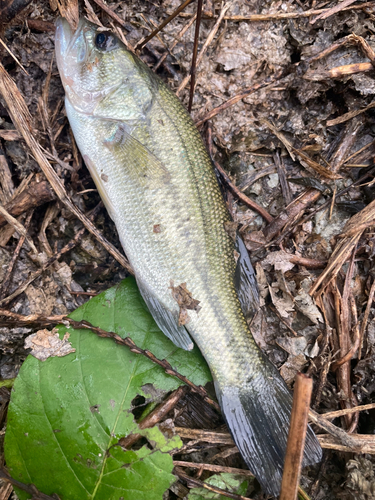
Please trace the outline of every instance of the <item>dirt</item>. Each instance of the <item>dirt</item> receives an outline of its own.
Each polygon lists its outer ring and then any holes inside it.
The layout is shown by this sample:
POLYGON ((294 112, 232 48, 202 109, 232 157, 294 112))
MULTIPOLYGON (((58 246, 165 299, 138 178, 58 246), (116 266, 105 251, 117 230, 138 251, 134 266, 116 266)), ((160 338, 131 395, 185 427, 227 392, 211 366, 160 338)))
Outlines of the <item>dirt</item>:
MULTIPOLYGON (((320 413, 375 401, 374 366, 375 332, 375 308, 369 307, 367 321, 363 323, 371 286, 375 279, 374 264, 375 244, 374 225, 369 224, 357 241, 350 286, 356 312, 350 316, 349 341, 354 344, 355 326, 363 329, 363 341, 345 366, 350 380, 350 395, 342 393, 337 371, 326 369, 327 364, 343 356, 334 301, 339 294, 342 308, 350 308, 349 302, 343 302, 349 263, 341 261, 333 290, 325 283, 312 298, 309 291, 326 266, 350 218, 374 200, 374 173, 358 185, 351 185, 372 168, 375 149, 374 107, 375 79, 370 63, 375 44, 375 7, 357 2, 323 20, 316 15, 302 16, 307 9, 329 9, 337 2, 255 1, 234 1, 197 69, 197 79, 191 116, 197 122, 204 121, 208 112, 258 84, 263 86, 199 126, 205 140, 208 122, 212 128, 214 156, 242 192, 276 219, 289 203, 309 189, 317 189, 318 199, 299 212, 288 232, 281 225, 275 236, 268 239, 265 219, 236 198, 226 186, 228 205, 250 252, 257 274, 263 306, 251 325, 254 337, 292 387, 296 371, 305 371, 315 379, 312 406, 320 413), (318 263, 320 267, 291 259, 293 255, 318 263), (245 19, 254 14, 268 14, 263 21, 245 19), (282 19, 287 13, 298 13, 294 18, 282 19), (345 114, 361 110, 356 116, 345 114)), ((23 68, 1 47, 2 63, 17 84, 32 115, 40 144, 61 161, 53 165, 76 205, 86 214, 101 201, 93 182, 75 146, 64 111, 62 87, 54 58, 54 36, 51 26, 58 14, 48 3, 37 0, 1 26, 1 38, 23 68), (44 21, 37 30, 31 21, 44 21)), ((95 294, 125 278, 126 272, 87 231, 79 244, 41 274, 21 295, 1 306, 17 314, 59 315, 69 313, 95 294)), ((326 450, 323 464, 304 472, 302 483, 313 499, 371 499, 375 496, 374 457, 326 450)), ((37 254, 26 240, 16 261, 5 298, 70 241, 82 226, 57 200, 34 210, 27 234, 37 249, 37 254)), ((24 142, 1 134, 14 128, 4 102, 0 97, 0 152, 9 167, 10 179, 0 175, 1 203, 5 205, 18 189, 43 175, 24 142)), ((136 1, 107 3, 124 22, 123 34, 133 46, 180 4, 177 0, 136 1)), ((4 380, 15 377, 25 357, 24 338, 37 329, 9 321, 0 315, 0 375, 4 380)), ((189 28, 157 71, 175 92, 190 69, 195 29, 189 28)), ((139 53, 151 68, 172 44, 196 7, 191 4, 139 53)), ((0 281, 3 281, 20 237, 8 224, 0 229, 0 281)), ((122 251, 113 222, 102 207, 94 222, 110 242, 122 251)), ((354 432, 374 434, 374 410, 361 413, 354 432)), ((199 51, 215 25, 215 19, 203 17, 200 33, 199 51)), ((90 4, 104 26, 110 26, 110 19, 94 2, 90 4)), ((223 465, 242 466, 238 455, 232 455, 222 461, 223 465)), ((178 93, 185 106, 189 100, 189 85, 178 93)), ((256 487, 247 493, 254 499, 264 498, 256 487)), ((340 418, 334 422, 346 429, 352 424, 340 418)), ((215 1, 215 18, 220 12, 220 3, 215 1)), ((169 499, 179 498, 177 493, 170 493, 169 499)), ((25 224, 26 213, 18 219, 25 224)), ((203 462, 198 452, 193 456, 203 462)), ((217 451, 210 450, 206 459, 217 451)))

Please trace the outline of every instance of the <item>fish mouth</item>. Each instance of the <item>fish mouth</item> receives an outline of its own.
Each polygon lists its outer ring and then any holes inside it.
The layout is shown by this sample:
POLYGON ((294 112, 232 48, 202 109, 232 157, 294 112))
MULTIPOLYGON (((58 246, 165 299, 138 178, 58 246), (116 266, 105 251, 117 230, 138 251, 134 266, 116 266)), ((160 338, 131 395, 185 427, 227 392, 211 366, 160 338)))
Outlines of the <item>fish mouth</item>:
POLYGON ((87 42, 84 32, 90 28, 82 17, 80 20, 78 26, 74 34, 67 20, 63 18, 59 18, 56 22, 55 45, 56 59, 62 81, 65 86, 73 87, 74 81, 72 75, 79 64, 84 64, 89 56, 87 42))
POLYGON ((71 28, 69 24, 66 19, 60 17, 56 21, 55 44, 55 48, 58 66, 60 67, 62 65, 63 59, 66 55, 68 51, 69 44, 73 37, 73 33, 71 28))
POLYGON ((82 70, 89 62, 92 51, 87 39, 87 33, 94 30, 93 25, 83 18, 80 19, 77 29, 73 32, 67 20, 63 18, 59 18, 56 22, 55 45, 56 59, 61 78, 67 98, 75 109, 85 114, 92 115, 98 103, 110 93, 117 88, 117 86, 104 89, 86 89, 79 82, 82 70))

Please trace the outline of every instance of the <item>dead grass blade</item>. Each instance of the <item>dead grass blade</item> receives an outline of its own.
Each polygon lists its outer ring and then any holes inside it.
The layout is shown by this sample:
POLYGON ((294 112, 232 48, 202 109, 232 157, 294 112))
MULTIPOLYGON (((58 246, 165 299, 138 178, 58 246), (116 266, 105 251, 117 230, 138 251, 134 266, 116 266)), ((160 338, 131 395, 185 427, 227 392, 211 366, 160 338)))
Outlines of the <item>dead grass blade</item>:
POLYGON ((205 116, 196 122, 197 127, 201 126, 202 124, 223 111, 229 107, 232 106, 241 100, 262 89, 270 87, 275 84, 280 82, 281 72, 276 72, 272 77, 268 78, 264 81, 253 85, 249 88, 244 90, 240 94, 236 95, 229 99, 225 102, 209 111, 205 116))
POLYGON ((348 7, 352 4, 356 2, 356 0, 342 0, 344 1, 340 2, 336 5, 331 8, 330 8, 325 12, 319 15, 313 20, 310 21, 310 24, 315 24, 316 21, 326 19, 331 16, 341 11, 346 7, 348 7))
POLYGON ((318 289, 326 287, 337 275, 342 266, 346 261, 358 243, 364 230, 364 224, 375 219, 375 199, 361 211, 352 217, 345 226, 343 233, 344 235, 337 244, 335 249, 330 258, 326 269, 319 277, 309 292, 311 295, 316 294, 318 289), (350 237, 346 235, 350 233, 350 237))
POLYGON ((301 151, 293 147, 292 148, 293 152, 299 157, 300 162, 303 166, 309 170, 309 168, 311 169, 321 176, 326 179, 335 180, 343 177, 339 175, 313 160, 307 155, 301 151))
POLYGON ((39 254, 33 242, 29 236, 27 235, 27 231, 25 228, 18 220, 8 213, 6 209, 0 205, 0 214, 15 230, 19 235, 26 239, 32 250, 35 255, 39 254))
POLYGON ((7 51, 15 61, 18 65, 24 72, 27 76, 31 76, 29 74, 24 67, 13 53, 8 47, 2 39, 0 37, 0 42, 1 44, 7 51))
MULTIPOLYGON (((141 49, 153 38, 171 21, 190 4, 193 0, 186 0, 170 15, 148 36, 142 40, 137 43, 135 47, 136 50, 141 49)), ((94 0, 97 1, 99 0, 94 0)))
POLYGON ((327 127, 332 126, 343 123, 375 107, 375 101, 374 101, 364 108, 356 110, 353 110, 341 116, 334 119, 330 120, 327 121, 327 127))
MULTIPOLYGON (((204 55, 216 34, 225 15, 227 11, 233 4, 233 0, 231 0, 224 5, 216 22, 210 33, 207 38, 197 58, 196 62, 196 66, 198 66, 202 60, 204 55)), ((190 81, 191 76, 189 73, 184 79, 179 86, 176 92, 177 97, 190 81)))
POLYGON ((198 0, 197 9, 197 13, 195 29, 194 43, 192 60, 190 73, 191 77, 190 93, 188 107, 188 112, 191 113, 192 105, 194 96, 194 92, 196 79, 196 67, 198 47, 200 26, 202 15, 203 4, 203 0, 198 0))
POLYGON ((360 334, 359 346, 358 355, 358 360, 362 359, 361 358, 361 351, 362 351, 364 335, 366 327, 368 324, 368 319, 373 301, 374 300, 375 288, 375 278, 371 286, 365 312, 361 323, 360 334))
MULTIPOLYGON (((273 20, 294 19, 305 18, 326 13, 331 9, 312 9, 304 11, 296 12, 272 12, 264 14, 235 15, 229 16, 225 16, 223 19, 238 22, 244 21, 255 22, 267 22, 273 20)), ((374 8, 374 1, 366 2, 356 5, 351 5, 341 9, 342 11, 355 10, 361 10, 367 8, 374 8)), ((191 17, 191 14, 185 13, 181 13, 180 16, 183 17, 191 17)), ((205 17, 213 17, 205 15, 205 17)))
POLYGON ((57 7, 62 17, 66 18, 69 24, 75 32, 79 22, 79 11, 78 0, 54 0, 50 4, 54 4, 55 10, 57 7))

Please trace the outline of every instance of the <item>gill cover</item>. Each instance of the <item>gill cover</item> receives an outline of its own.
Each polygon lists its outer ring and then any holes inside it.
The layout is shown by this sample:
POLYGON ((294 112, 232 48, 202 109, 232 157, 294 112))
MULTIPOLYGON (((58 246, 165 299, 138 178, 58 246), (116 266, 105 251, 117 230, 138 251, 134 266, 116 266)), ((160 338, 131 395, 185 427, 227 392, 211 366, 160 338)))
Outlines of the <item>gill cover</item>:
POLYGON ((74 35, 66 19, 58 18, 56 25, 56 56, 57 64, 65 91, 66 98, 77 112, 99 118, 110 120, 122 121, 135 124, 144 119, 152 103, 156 82, 151 78, 148 69, 130 52, 125 48, 122 42, 108 32, 99 31, 98 27, 82 17, 74 35))

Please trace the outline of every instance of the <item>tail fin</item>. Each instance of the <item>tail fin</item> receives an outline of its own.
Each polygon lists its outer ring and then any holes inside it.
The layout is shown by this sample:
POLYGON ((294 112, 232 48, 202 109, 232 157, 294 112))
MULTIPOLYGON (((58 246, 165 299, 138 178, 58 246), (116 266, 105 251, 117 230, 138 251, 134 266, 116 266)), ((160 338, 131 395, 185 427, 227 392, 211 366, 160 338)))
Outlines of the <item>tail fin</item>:
MULTIPOLYGON (((266 359, 264 364, 261 368, 262 373, 238 387, 216 385, 216 393, 219 399, 223 413, 233 436, 234 440, 250 470, 256 477, 267 495, 277 496, 280 490, 292 404, 292 397, 285 383, 278 372, 266 359)), ((322 456, 322 451, 319 443, 312 429, 308 427, 306 438, 304 455, 303 466, 311 465, 320 461, 322 456)))

